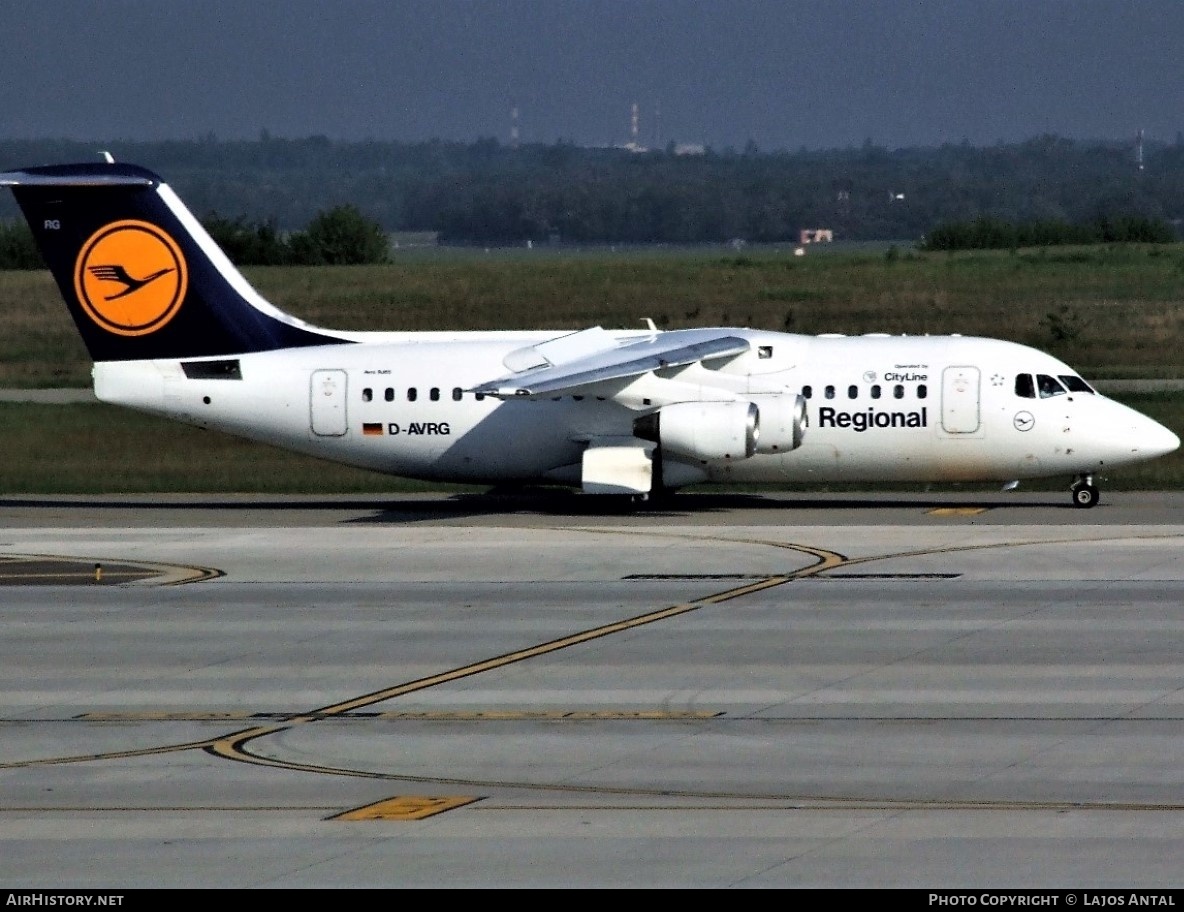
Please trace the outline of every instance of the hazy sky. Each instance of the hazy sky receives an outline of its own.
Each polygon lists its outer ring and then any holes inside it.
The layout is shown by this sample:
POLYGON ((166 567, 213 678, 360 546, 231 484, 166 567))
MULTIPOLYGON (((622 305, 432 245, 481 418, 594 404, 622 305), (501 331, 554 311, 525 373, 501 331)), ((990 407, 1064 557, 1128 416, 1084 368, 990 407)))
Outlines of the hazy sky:
POLYGON ((974 146, 1021 140, 1046 133, 1081 139, 1132 139, 1142 128, 1149 140, 1173 141, 1184 128, 1184 0, 541 0, 0 0, 4 24, 0 48, 0 138, 130 139, 255 138, 265 129, 275 136, 395 140, 496 138, 508 143, 515 106, 521 142, 613 144, 631 140, 631 105, 638 104, 641 144, 702 143, 722 150, 755 141, 761 150, 848 147, 868 141, 891 148, 969 141, 974 146))

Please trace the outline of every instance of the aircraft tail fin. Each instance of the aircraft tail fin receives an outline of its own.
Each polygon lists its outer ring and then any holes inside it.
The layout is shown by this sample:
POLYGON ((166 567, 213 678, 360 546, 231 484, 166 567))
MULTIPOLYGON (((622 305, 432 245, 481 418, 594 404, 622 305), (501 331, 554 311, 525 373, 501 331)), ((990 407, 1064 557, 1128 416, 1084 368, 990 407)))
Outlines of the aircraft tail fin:
POLYGON ((34 167, 0 173, 0 186, 10 186, 94 362, 229 355, 349 341, 282 312, 260 297, 168 185, 153 172, 132 164, 104 162, 34 167))

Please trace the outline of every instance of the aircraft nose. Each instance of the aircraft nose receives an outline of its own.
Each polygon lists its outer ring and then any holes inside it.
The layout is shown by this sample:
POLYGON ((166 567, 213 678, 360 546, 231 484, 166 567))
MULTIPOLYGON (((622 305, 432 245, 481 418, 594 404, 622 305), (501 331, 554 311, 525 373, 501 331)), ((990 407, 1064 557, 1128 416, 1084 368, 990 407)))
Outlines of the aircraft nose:
POLYGON ((1178 435, 1163 425, 1149 418, 1145 417, 1132 431, 1131 445, 1133 450, 1148 458, 1152 458, 1168 454, 1178 449, 1180 445, 1180 439, 1178 435))

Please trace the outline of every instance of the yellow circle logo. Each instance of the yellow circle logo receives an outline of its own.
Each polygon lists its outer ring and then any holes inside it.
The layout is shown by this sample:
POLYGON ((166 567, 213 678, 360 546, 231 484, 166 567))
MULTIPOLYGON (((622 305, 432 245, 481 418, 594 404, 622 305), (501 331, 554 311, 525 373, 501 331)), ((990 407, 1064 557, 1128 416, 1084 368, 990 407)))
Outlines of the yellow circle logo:
POLYGON ((83 246, 76 263, 74 279, 76 293, 84 309, 97 324, 112 333, 128 336, 149 334, 165 326, 174 316, 183 302, 187 287, 187 267, 180 248, 170 236, 154 225, 136 220, 125 220, 112 223, 95 232, 83 246))

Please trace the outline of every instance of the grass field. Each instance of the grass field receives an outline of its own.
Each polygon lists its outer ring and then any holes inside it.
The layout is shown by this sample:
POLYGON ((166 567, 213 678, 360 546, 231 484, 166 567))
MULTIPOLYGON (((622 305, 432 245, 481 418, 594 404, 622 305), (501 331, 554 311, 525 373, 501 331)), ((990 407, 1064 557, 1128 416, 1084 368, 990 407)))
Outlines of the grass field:
MULTIPOLYGON (((259 268, 243 270, 265 297, 307 321, 332 328, 383 330, 638 327, 647 316, 664 328, 737 325, 813 334, 826 332, 984 335, 1010 339, 1055 353, 1089 379, 1184 377, 1184 244, 938 254, 908 250, 793 255, 792 250, 721 250, 563 254, 546 251, 406 251, 384 266, 259 268)), ((0 404, 0 489, 4 493, 164 492, 373 493, 442 489, 333 465, 107 406, 0 404)), ((47 272, 0 272, 0 388, 89 387, 90 362, 53 282, 47 272)), ((1108 489, 1184 489, 1184 457, 1177 455, 1120 472, 1103 482, 1108 489)), ((1171 393, 1116 396, 1179 432, 1184 426, 1184 396, 1171 393)), ((1068 482, 1040 483, 1058 489, 1068 482)))
MULTIPOLYGON (((1176 377, 1184 372, 1179 360, 1184 342, 1184 244, 941 254, 904 251, 793 256, 791 251, 710 251, 563 256, 551 253, 407 252, 389 265, 353 267, 274 267, 243 270, 266 298, 307 321, 327 327, 359 330, 576 329, 590 326, 638 328, 647 316, 664 328, 734 325, 813 334, 826 332, 989 335, 1006 338, 1051 351, 1090 379, 1176 377)), ((40 388, 89 385, 89 360, 47 272, 0 272, 0 387, 40 388)))

